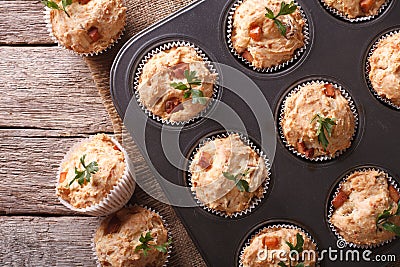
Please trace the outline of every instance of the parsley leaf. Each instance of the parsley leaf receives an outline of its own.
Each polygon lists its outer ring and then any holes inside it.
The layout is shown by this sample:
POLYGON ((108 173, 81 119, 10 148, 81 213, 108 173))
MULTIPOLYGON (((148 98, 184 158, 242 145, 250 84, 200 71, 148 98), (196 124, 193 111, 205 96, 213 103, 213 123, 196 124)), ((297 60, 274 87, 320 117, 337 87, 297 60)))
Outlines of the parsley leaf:
POLYGON ((205 98, 203 93, 201 90, 192 88, 195 86, 201 86, 202 84, 201 80, 196 76, 196 71, 194 71, 184 70, 184 75, 186 79, 186 84, 181 82, 177 83, 176 82, 169 84, 175 89, 185 91, 183 97, 186 99, 190 97, 192 97, 192 103, 194 104, 198 103, 204 105, 206 105, 207 101, 207 98, 205 98))
POLYGON ((151 249, 155 249, 160 252, 165 253, 167 253, 168 249, 168 248, 172 242, 172 241, 170 238, 166 243, 159 245, 148 244, 155 239, 151 236, 151 232, 149 231, 145 233, 145 237, 142 233, 139 239, 139 240, 141 243, 140 245, 136 246, 135 251, 136 252, 142 250, 145 257, 147 257, 148 253, 151 249))
POLYGON ((393 214, 391 214, 392 207, 391 205, 389 209, 383 211, 381 214, 379 214, 376 220, 376 223, 377 229, 380 227, 387 231, 395 233, 398 236, 400 236, 400 226, 398 226, 393 223, 388 221, 391 218, 395 216, 400 216, 400 202, 399 200, 397 211, 393 214))
POLYGON ((395 233, 398 236, 400 236, 400 226, 398 226, 391 222, 384 222, 382 225, 383 228, 387 231, 395 233))
POLYGON ((330 138, 331 137, 332 131, 333 126, 336 125, 336 119, 334 118, 325 118, 318 114, 316 115, 315 115, 311 122, 312 123, 316 120, 317 120, 318 126, 317 134, 319 143, 323 146, 322 147, 326 150, 329 144, 329 140, 327 139, 326 132, 330 138))
POLYGON ((303 251, 304 240, 301 234, 297 233, 296 238, 296 246, 295 246, 289 242, 286 242, 286 243, 289 247, 291 251, 297 251, 298 253, 302 253, 303 251))
POLYGON ((80 185, 82 185, 86 182, 84 181, 90 182, 91 175, 97 173, 98 169, 99 171, 98 164, 96 161, 94 161, 87 165, 85 165, 85 162, 86 154, 80 158, 80 163, 83 167, 84 169, 83 171, 79 171, 75 166, 75 176, 73 180, 69 183, 69 187, 76 179, 80 185))
POLYGON ((238 188, 240 192, 249 192, 249 184, 246 180, 242 179, 241 178, 241 177, 245 177, 249 173, 248 170, 246 172, 235 175, 232 174, 227 172, 223 172, 223 176, 227 179, 235 182, 236 187, 238 188))
POLYGON ((58 4, 56 2, 49 0, 45 0, 41 2, 47 7, 51 9, 57 10, 61 10, 64 11, 67 16, 70 17, 70 16, 66 10, 66 7, 72 4, 72 0, 62 0, 62 8, 60 8, 58 4))
POLYGON ((281 4, 280 10, 277 15, 274 15, 273 11, 267 7, 266 8, 266 12, 265 17, 266 17, 274 21, 274 22, 277 26, 282 36, 286 37, 286 30, 287 32, 286 26, 277 18, 280 16, 288 15, 291 14, 296 11, 297 7, 297 5, 295 5, 293 1, 288 4, 287 4, 283 1, 281 4))
POLYGON ((284 267, 289 267, 282 261, 278 263, 279 266, 284 267))

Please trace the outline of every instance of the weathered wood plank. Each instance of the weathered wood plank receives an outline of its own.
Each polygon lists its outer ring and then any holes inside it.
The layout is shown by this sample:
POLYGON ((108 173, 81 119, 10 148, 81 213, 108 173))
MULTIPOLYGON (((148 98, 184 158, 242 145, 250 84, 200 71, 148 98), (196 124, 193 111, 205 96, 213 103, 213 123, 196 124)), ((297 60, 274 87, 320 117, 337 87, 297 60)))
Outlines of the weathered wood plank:
POLYGON ((113 131, 109 117, 102 103, 88 68, 81 57, 72 54, 57 47, 0 47, 0 104, 0 128, 11 127, 50 129, 64 130, 66 134, 89 133, 103 131, 109 132, 113 131))
POLYGON ((91 246, 91 242, 93 234, 97 227, 99 222, 97 218, 86 217, 0 217, 0 233, 1 237, 0 248, 0 266, 95 266, 95 260, 91 246))
POLYGON ((2 1, 0 3, 0 44, 47 44, 54 43, 50 37, 45 26, 43 10, 44 10, 43 5, 40 1, 34 0, 2 1))

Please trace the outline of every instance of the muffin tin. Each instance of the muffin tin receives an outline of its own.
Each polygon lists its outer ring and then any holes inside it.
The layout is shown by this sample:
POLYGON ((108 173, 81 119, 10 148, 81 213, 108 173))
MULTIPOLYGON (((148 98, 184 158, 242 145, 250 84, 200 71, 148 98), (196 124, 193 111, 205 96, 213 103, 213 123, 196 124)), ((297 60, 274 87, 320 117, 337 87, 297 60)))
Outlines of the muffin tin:
MULTIPOLYGON (((129 117, 126 122, 132 136, 156 177, 165 177, 169 182, 188 187, 186 167, 192 151, 207 136, 238 130, 232 123, 232 129, 224 129, 217 123, 208 118, 198 119, 183 126, 176 127, 165 125, 148 117, 134 98, 134 78, 136 69, 147 52, 165 42, 186 41, 194 44, 202 50, 210 60, 230 66, 246 74, 260 89, 273 111, 274 116, 273 129, 258 125, 250 106, 236 96, 236 92, 221 86, 218 91, 218 99, 232 108, 242 119, 249 138, 266 153, 272 164, 268 193, 257 207, 249 213, 235 218, 225 218, 208 212, 199 206, 193 208, 179 207, 174 208, 209 266, 238 266, 238 257, 243 244, 258 226, 270 220, 283 221, 292 221, 309 229, 316 241, 319 249, 336 248, 337 239, 327 223, 327 211, 332 194, 343 174, 358 166, 374 165, 389 171, 398 184, 399 178, 398 150, 400 143, 397 131, 400 112, 378 102, 370 92, 365 76, 365 65, 369 50, 374 41, 386 32, 398 29, 400 24, 400 1, 392 1, 382 14, 368 21, 357 23, 345 21, 331 15, 318 0, 306 1, 296 1, 301 5, 308 20, 310 37, 310 42, 302 56, 288 67, 272 73, 261 73, 242 63, 231 52, 226 39, 227 21, 233 1, 216 1, 206 0, 196 2, 134 37, 126 43, 117 56, 111 70, 111 94, 116 108, 121 118, 129 117), (354 100, 359 116, 357 133, 349 150, 330 161, 314 162, 298 157, 288 150, 279 137, 277 127, 279 112, 285 94, 302 81, 310 79, 332 80, 344 86, 354 100), (181 157, 176 166, 169 162, 160 143, 161 133, 163 137, 178 134, 181 157), (268 132, 276 142, 276 148, 262 142, 262 132, 268 132)), ((167 183, 159 181, 169 199, 197 205, 189 189, 178 196, 174 195, 167 183)), ((393 254, 399 257, 400 243, 398 239, 372 250, 374 254, 393 254)), ((322 266, 385 266, 389 263, 341 262, 331 262, 326 259, 321 262, 322 266)), ((215 103, 211 109, 210 114, 221 108, 221 103, 215 103)), ((219 73, 222 84, 227 78, 219 73)), ((243 87, 241 93, 247 91, 243 87)), ((254 99, 255 104, 260 99, 254 99)))

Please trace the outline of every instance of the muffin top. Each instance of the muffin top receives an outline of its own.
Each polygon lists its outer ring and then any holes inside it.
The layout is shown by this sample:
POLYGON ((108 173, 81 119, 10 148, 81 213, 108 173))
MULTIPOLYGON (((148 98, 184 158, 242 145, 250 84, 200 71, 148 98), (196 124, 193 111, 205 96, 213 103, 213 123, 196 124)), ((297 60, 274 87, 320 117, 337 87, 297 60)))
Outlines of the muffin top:
POLYGON ((168 248, 170 244, 168 240, 168 232, 164 225, 159 215, 144 208, 137 206, 133 206, 121 210, 105 219, 97 230, 94 238, 95 248, 98 260, 102 266, 127 267, 142 267, 146 266, 159 267, 163 266, 166 260, 168 248))
MULTIPOLYGON (((117 40, 122 33, 125 25, 126 17, 126 8, 123 4, 123 0, 73 0, 71 5, 66 7, 66 11, 68 15, 62 10, 56 10, 52 9, 50 12, 50 21, 52 25, 52 32, 60 44, 65 47, 78 53, 95 53, 104 50, 117 40)), ((53 0, 61 7, 61 0, 53 0)))
POLYGON ((297 229, 282 227, 273 227, 269 228, 266 228, 251 239, 249 246, 245 248, 241 260, 244 267, 278 267, 280 262, 284 263, 288 266, 295 266, 299 263, 303 262, 305 266, 316 266, 317 255, 316 246, 310 238, 301 231, 297 229), (291 250, 287 242, 291 243, 295 247, 297 246, 308 252, 314 251, 316 256, 314 257, 310 252, 311 257, 304 257, 303 261, 292 261, 290 265, 289 264, 289 253, 291 250), (287 253, 288 258, 286 261, 281 258, 285 258, 284 253, 287 253), (279 251, 285 252, 280 254, 279 251), (282 256, 279 259, 278 255, 282 256), (275 253, 271 252, 275 251, 275 253))
POLYGON ((61 165, 61 170, 59 180, 57 187, 57 195, 76 208, 86 208, 91 206, 97 204, 107 196, 123 175, 126 167, 124 154, 113 142, 110 137, 104 134, 98 134, 78 145, 71 150, 61 165))
POLYGON ((323 0, 327 5, 335 9, 346 16, 351 19, 359 17, 364 17, 376 15, 381 7, 385 2, 387 0, 323 0))
MULTIPOLYGON (((348 177, 341 185, 338 193, 332 203, 335 209, 330 221, 335 227, 337 231, 347 242, 351 242, 358 245, 371 245, 378 244, 391 239, 396 235, 392 232, 385 230, 383 226, 384 221, 379 221, 377 217, 387 211, 392 215, 396 213, 400 196, 398 192, 392 185, 388 185, 387 175, 383 172, 374 170, 356 171, 348 177)), ((391 216, 386 220, 400 227, 400 216, 391 216)))
POLYGON ((248 209, 253 197, 262 197, 263 191, 262 182, 268 178, 268 172, 264 160, 251 148, 242 142, 238 134, 232 134, 225 138, 218 138, 212 141, 205 143, 196 153, 190 167, 192 186, 191 190, 195 192, 198 199, 208 207, 212 209, 224 212, 228 215, 248 209))
POLYGON ((139 94, 139 100, 149 111, 165 120, 176 122, 188 121, 197 115, 206 108, 208 103, 212 99, 214 84, 216 76, 210 72, 202 58, 199 56, 194 48, 184 46, 182 47, 175 47, 165 51, 160 52, 148 60, 144 65, 137 89, 139 94))
POLYGON ((341 151, 351 146, 352 137, 355 131, 355 119, 347 100, 335 86, 331 84, 325 84, 321 82, 312 82, 312 83, 301 86, 300 90, 294 93, 287 98, 285 103, 283 117, 281 125, 284 136, 289 145, 293 147, 300 153, 304 154, 310 158, 316 157, 324 155, 333 156, 337 151, 341 151))
POLYGON ((303 31, 305 23, 298 8, 293 13, 286 15, 282 15, 277 18, 281 23, 285 33, 281 31, 274 20, 266 17, 266 8, 269 8, 275 16, 280 12, 282 0, 245 0, 235 11, 233 19, 232 44, 237 53, 250 62, 257 68, 269 68, 286 62, 294 56, 295 51, 305 45, 303 31))
POLYGON ((369 59, 370 67, 369 77, 374 90, 381 96, 388 99, 395 105, 400 106, 400 33, 397 33, 381 40, 369 59))

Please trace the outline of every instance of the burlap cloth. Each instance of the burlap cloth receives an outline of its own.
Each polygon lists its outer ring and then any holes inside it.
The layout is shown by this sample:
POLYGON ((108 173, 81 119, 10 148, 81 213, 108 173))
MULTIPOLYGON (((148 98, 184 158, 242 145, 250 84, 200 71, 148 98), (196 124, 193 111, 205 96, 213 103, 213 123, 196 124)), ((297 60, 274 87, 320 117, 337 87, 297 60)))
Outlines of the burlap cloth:
MULTIPOLYGON (((110 94, 109 82, 110 76, 109 74, 112 63, 117 53, 122 46, 128 39, 144 29, 194 1, 190 0, 125 0, 127 8, 127 21, 124 35, 117 45, 108 51, 97 56, 84 58, 90 69, 97 88, 101 96, 103 103, 109 114, 117 139, 121 139, 122 128, 122 122, 114 107, 110 94)), ((200 255, 174 211, 170 206, 157 201, 145 193, 140 188, 136 188, 134 195, 130 202, 145 205, 154 209, 162 215, 169 225, 173 239, 173 247, 168 266, 206 266, 200 255)), ((134 158, 133 160, 140 168, 135 169, 136 176, 151 176, 152 174, 142 158, 134 158)))

